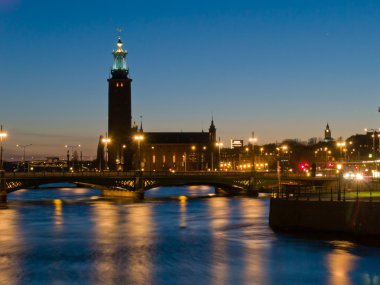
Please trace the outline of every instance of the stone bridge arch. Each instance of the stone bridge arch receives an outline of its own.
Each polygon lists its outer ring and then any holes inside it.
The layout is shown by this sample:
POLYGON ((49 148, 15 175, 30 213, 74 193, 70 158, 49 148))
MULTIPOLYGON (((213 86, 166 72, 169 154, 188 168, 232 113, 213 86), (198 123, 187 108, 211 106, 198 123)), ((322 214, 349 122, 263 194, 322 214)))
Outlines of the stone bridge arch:
MULTIPOLYGON (((79 186, 95 188, 101 189, 105 195, 116 196, 136 196, 140 198, 144 196, 144 192, 156 187, 163 186, 207 185, 224 189, 229 194, 239 194, 243 193, 256 196, 258 195, 258 189, 266 184, 269 185, 277 182, 277 178, 276 173, 229 172, 186 172, 180 173, 158 172, 110 172, 48 173, 7 173, 7 175, 2 171, 0 175, 1 184, 0 191, 5 198, 7 193, 27 188, 33 188, 39 185, 45 184, 62 182, 73 183, 79 186)), ((304 184, 311 183, 325 183, 325 180, 312 179, 305 177, 299 177, 294 176, 283 177, 283 181, 293 181, 304 184)))

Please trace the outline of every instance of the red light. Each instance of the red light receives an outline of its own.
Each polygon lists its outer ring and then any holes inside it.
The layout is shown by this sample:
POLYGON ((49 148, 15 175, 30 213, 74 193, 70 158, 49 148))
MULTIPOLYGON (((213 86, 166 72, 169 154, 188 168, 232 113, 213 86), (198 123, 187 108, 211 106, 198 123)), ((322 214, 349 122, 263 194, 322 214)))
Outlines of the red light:
POLYGON ((309 169, 309 164, 307 162, 303 162, 299 164, 299 168, 301 171, 305 171, 309 169))

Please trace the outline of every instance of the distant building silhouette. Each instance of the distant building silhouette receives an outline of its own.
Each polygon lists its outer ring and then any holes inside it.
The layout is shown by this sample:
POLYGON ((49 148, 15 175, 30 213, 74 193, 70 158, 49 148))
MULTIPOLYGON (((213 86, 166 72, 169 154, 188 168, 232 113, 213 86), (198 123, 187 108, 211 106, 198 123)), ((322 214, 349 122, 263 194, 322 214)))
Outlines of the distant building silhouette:
POLYGON ((333 141, 333 140, 330 128, 328 122, 325 129, 324 142, 329 142, 333 141))
POLYGON ((346 139, 346 144, 348 145, 349 155, 350 160, 370 160, 375 158, 378 159, 379 155, 379 141, 378 132, 368 131, 367 130, 366 134, 359 134, 353 135, 346 139))

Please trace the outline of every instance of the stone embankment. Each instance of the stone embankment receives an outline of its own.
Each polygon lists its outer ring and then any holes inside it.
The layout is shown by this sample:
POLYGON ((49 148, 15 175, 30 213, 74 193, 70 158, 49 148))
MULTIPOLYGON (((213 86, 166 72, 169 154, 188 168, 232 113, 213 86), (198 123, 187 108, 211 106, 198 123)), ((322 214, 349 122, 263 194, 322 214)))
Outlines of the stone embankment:
POLYGON ((345 234, 355 237, 380 237, 380 202, 355 200, 357 201, 324 201, 292 200, 271 198, 270 209, 269 224, 274 230, 295 231, 323 232, 345 234))

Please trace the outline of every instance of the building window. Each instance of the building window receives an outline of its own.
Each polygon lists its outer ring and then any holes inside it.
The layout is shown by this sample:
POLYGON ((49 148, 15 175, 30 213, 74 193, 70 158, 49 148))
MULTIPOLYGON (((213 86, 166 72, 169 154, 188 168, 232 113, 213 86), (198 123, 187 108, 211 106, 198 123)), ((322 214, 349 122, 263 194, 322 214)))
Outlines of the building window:
POLYGON ((123 87, 123 83, 120 83, 120 86, 123 87))
POLYGON ((163 163, 166 163, 166 157, 167 156, 163 155, 163 163))
POLYGON ((152 157, 152 162, 153 164, 156 163, 156 156, 154 154, 152 157))
POLYGON ((176 157, 174 153, 173 156, 173 163, 176 163, 176 157))
POLYGON ((119 87, 119 83, 117 81, 116 86, 117 87, 119 87))

